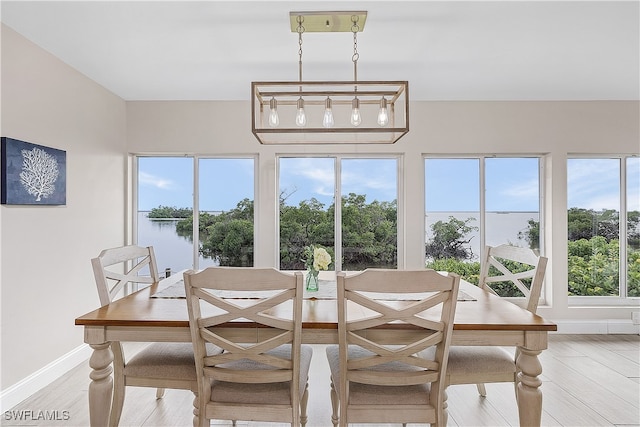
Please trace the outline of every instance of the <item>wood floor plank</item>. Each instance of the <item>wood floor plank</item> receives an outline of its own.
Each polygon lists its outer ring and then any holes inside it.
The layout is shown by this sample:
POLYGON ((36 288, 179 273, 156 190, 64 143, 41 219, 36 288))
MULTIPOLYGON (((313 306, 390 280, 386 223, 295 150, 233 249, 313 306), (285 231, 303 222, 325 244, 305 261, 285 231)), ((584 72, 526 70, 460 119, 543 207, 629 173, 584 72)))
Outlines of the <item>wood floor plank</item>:
POLYGON ((453 419, 458 425, 465 426, 506 426, 515 425, 509 423, 489 401, 478 396, 476 385, 456 385, 448 387, 447 392, 449 397, 448 401, 449 417, 453 419))
POLYGON ((640 364, 636 361, 630 359, 617 352, 630 350, 615 350, 614 347, 603 345, 601 341, 587 338, 573 341, 567 344, 578 352, 592 360, 596 361, 626 377, 637 376, 640 371, 640 364))
POLYGON ((640 350, 636 351, 634 350, 610 350, 628 359, 633 362, 638 366, 640 371, 640 350))
MULTIPOLYGON (((543 352, 540 358, 543 368, 542 380, 543 404, 542 425, 547 426, 640 426, 640 408, 629 399, 637 399, 640 388, 640 372, 633 371, 636 355, 640 354, 640 337, 636 335, 572 335, 552 334, 549 338, 549 349, 543 352), (614 367, 613 364, 624 365, 624 369, 614 367)), ((69 411, 69 420, 31 420, 2 419, 1 426, 86 427, 89 423, 88 402, 89 364, 86 361, 10 410, 16 411, 69 411)), ((487 384, 487 398, 478 397, 475 385, 449 387, 449 427, 474 426, 518 426, 517 410, 512 384, 487 384)), ((121 425, 131 427, 189 427, 192 423, 192 392, 178 390, 166 390, 164 399, 155 400, 155 390, 146 388, 128 388, 121 425)), ((314 351, 310 376, 309 427, 330 427, 331 406, 329 392, 329 374, 323 345, 316 345, 314 351)), ((279 427, 284 424, 251 423, 238 421, 238 427, 279 427)), ((213 420, 212 427, 231 426, 231 421, 213 420)), ((391 427, 391 424, 381 424, 377 427, 391 427)))
POLYGON ((580 358, 557 358, 562 362, 570 366, 573 370, 597 383, 599 387, 615 395, 637 409, 640 405, 640 388, 637 383, 631 381, 624 375, 618 373, 613 366, 606 365, 596 360, 590 358, 582 357, 580 358))
POLYGON ((609 335, 607 339, 606 335, 592 334, 594 335, 579 335, 575 337, 578 339, 588 341, 607 349, 612 350, 633 350, 638 351, 640 343, 640 335, 634 334, 629 334, 609 335), (610 338, 615 336, 615 339, 610 338))
MULTIPOLYGON (((634 407, 625 400, 613 393, 603 388, 594 380, 573 369, 573 364, 582 357, 576 357, 572 358, 566 358, 564 363, 556 358, 549 358, 544 361, 544 367, 548 377, 553 378, 553 383, 559 386, 589 407, 596 408, 598 413, 610 423, 615 424, 637 424, 638 420, 637 407, 634 407)), ((626 377, 624 381, 629 381, 626 377)))
POLYGON ((543 385, 543 410, 547 417, 553 418, 559 425, 576 427, 611 426, 612 424, 605 419, 597 412, 597 408, 592 408, 585 404, 570 393, 553 382, 545 382, 543 385))
MULTIPOLYGON (((181 390, 165 390, 165 394, 163 398, 156 401, 154 410, 141 425, 141 427, 164 427, 187 426, 193 423, 193 405, 194 395, 191 391, 181 390)), ((231 424, 229 421, 227 424, 231 424)))
POLYGON ((578 350, 572 345, 574 341, 573 339, 570 340, 566 338, 568 335, 554 334, 549 334, 548 339, 548 346, 547 350, 543 351, 541 357, 552 355, 557 356, 585 356, 585 354, 578 350))

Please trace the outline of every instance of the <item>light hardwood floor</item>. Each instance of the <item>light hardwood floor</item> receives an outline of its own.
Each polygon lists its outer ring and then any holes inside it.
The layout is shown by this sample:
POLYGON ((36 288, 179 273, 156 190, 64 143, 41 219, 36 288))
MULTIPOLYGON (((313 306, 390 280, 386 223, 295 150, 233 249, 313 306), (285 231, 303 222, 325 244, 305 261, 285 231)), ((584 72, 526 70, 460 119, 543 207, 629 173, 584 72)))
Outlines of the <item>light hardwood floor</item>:
MULTIPOLYGON (((568 335, 552 334, 550 338, 549 349, 543 352, 541 359, 543 367, 542 388, 544 394, 542 424, 546 426, 640 426, 640 335, 568 335)), ((88 410, 87 393, 89 381, 89 368, 87 363, 83 363, 44 389, 2 415, 2 426, 88 426, 88 410), (13 419, 21 415, 33 418, 38 415, 38 411, 46 411, 61 419, 53 420, 13 419)), ((475 385, 448 387, 449 426, 518 426, 518 416, 512 384, 487 384, 487 398, 478 397, 475 385)), ((121 426, 160 427, 191 426, 192 396, 191 392, 167 390, 163 399, 156 400, 154 389, 128 388, 121 422, 121 426)), ((315 345, 311 371, 308 427, 325 426, 330 427, 331 410, 328 374, 324 346, 315 345)), ((256 427, 258 423, 237 422, 239 426, 256 427)), ((211 425, 231 425, 231 423, 219 421, 211 425)))

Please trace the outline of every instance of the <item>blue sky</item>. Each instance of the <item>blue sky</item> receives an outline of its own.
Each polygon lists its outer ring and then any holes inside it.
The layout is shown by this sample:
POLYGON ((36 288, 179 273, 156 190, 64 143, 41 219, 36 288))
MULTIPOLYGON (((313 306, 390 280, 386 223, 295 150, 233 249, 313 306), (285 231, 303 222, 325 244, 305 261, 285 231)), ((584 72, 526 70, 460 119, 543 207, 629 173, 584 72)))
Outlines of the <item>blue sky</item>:
MULTIPOLYGON (((478 159, 429 159, 425 168, 426 205, 428 211, 477 211, 479 207, 478 159)), ((537 159, 528 158, 518 159, 490 158, 486 160, 486 209, 490 211, 538 211, 537 159)), ((139 158, 139 210, 147 210, 159 206, 192 207, 193 181, 193 159, 188 157, 139 158)), ((200 210, 228 210, 234 208, 239 200, 246 198, 253 199, 254 175, 253 159, 200 159, 200 210)), ((596 209, 615 209, 619 204, 619 161, 615 159, 574 159, 568 161, 568 205, 596 209)), ((301 201, 315 197, 327 206, 331 203, 335 185, 334 180, 335 160, 331 158, 281 158, 280 163, 280 179, 281 191, 288 195, 287 204, 296 205, 301 201)), ((366 194, 368 201, 389 201, 397 198, 396 178, 397 162, 392 159, 342 159, 342 193, 366 194)), ((640 157, 628 161, 628 206, 630 210, 640 210, 640 157)))

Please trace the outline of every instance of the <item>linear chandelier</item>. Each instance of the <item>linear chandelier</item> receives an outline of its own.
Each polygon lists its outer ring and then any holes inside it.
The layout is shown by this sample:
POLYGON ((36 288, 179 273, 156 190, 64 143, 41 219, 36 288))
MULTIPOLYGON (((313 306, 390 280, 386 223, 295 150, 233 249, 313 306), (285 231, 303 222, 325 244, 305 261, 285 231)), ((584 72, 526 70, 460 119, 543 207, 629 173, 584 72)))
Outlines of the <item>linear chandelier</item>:
POLYGON ((409 131, 408 81, 358 81, 357 74, 358 51, 357 36, 364 28, 367 12, 353 12, 290 12, 291 31, 298 34, 298 81, 270 82, 252 82, 252 131, 261 144, 393 144, 409 131), (305 32, 353 32, 353 81, 304 81, 302 77, 302 37, 305 32))

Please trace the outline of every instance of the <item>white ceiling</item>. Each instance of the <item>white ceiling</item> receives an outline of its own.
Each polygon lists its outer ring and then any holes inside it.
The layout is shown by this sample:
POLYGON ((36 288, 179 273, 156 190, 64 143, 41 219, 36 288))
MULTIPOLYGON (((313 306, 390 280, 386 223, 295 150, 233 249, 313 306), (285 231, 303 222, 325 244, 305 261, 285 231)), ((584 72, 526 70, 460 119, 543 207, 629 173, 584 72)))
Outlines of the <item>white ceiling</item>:
MULTIPOLYGON (((409 80, 410 100, 640 100, 640 1, 501 1, 495 2, 473 1, 198 1, 1 1, 1 21, 125 100, 249 100, 251 81, 294 81, 298 79, 298 38, 289 27, 289 11, 366 10, 368 15, 364 31, 358 34, 358 80, 409 80)), ((353 80, 352 33, 307 33, 303 35, 303 80, 353 80)))

